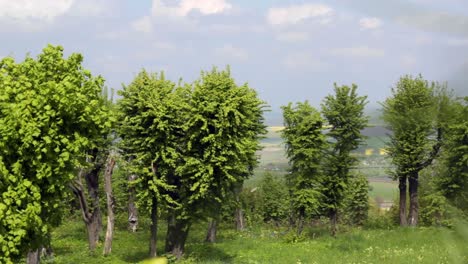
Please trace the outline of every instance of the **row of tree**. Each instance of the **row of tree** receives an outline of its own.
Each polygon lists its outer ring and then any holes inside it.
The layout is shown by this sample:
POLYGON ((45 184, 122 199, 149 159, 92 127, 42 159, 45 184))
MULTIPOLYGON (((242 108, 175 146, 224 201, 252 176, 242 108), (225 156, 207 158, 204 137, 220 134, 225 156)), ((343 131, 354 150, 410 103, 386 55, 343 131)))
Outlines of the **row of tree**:
MULTIPOLYGON (((198 218, 216 217, 223 201, 235 191, 252 173, 257 160, 256 152, 259 148, 259 137, 265 133, 263 114, 265 103, 258 98, 257 93, 246 84, 238 86, 231 77, 229 69, 202 72, 200 79, 191 84, 176 84, 166 79, 163 74, 152 74, 142 71, 130 85, 124 87, 120 93, 122 97, 115 106, 107 98, 102 77, 94 77, 82 67, 82 55, 74 54, 65 60, 62 47, 47 46, 36 60, 29 57, 17 64, 11 57, 0 61, 0 168, 1 172, 0 185, 0 263, 13 263, 29 252, 28 263, 39 262, 39 249, 50 245, 51 229, 59 224, 64 210, 70 204, 62 202, 70 189, 77 198, 84 222, 87 228, 89 247, 94 251, 103 226, 99 194, 99 178, 104 170, 108 213, 105 254, 111 253, 114 200, 110 186, 110 180, 115 162, 116 148, 132 175, 132 187, 142 208, 147 207, 151 215, 150 256, 156 256, 156 240, 159 216, 167 216, 166 252, 179 257, 183 254, 185 242, 191 225, 198 218)), ((133 213, 132 221, 138 220, 133 213)))
MULTIPOLYGON (((253 192, 242 192, 243 181, 253 174, 262 135, 266 132, 263 117, 266 105, 248 85, 237 85, 227 69, 202 72, 200 78, 192 83, 175 83, 158 74, 141 71, 130 84, 119 91, 120 99, 115 103, 105 94, 104 79, 94 76, 82 67, 82 56, 76 53, 64 59, 62 47, 47 46, 36 59, 28 57, 18 64, 11 58, 1 59, 0 67, 0 263, 13 263, 28 253, 28 263, 38 263, 40 248, 50 249, 51 230, 60 223, 67 209, 78 207, 87 230, 89 249, 94 252, 103 229, 100 184, 103 174, 107 212, 107 227, 104 254, 111 254, 116 199, 122 191, 113 194, 111 181, 114 167, 125 174, 125 198, 128 202, 129 228, 134 231, 138 228, 138 208, 148 211, 151 219, 150 256, 156 256, 158 225, 167 224, 165 252, 181 258, 190 228, 197 219, 210 219, 207 241, 214 241, 223 210, 229 210, 239 231, 245 227, 244 210, 252 210, 253 192)), ((366 97, 357 95, 357 86, 335 86, 334 94, 324 98, 320 113, 307 102, 282 107, 285 127, 282 133, 291 167, 283 186, 271 177, 263 181, 262 216, 265 221, 287 217, 300 235, 307 219, 327 216, 331 224, 331 233, 335 236, 338 216, 354 220, 352 224, 362 224, 368 212, 368 182, 352 170, 358 160, 352 152, 364 141, 360 130, 366 127, 368 118, 364 114, 366 97), (288 204, 275 203, 275 197, 284 197, 288 204)), ((383 105, 383 117, 392 132, 388 150, 396 168, 395 175, 400 184, 400 224, 418 225, 418 192, 419 174, 436 161, 440 169, 430 184, 438 196, 424 196, 423 202, 440 200, 440 196, 460 208, 467 205, 468 168, 468 99, 457 99, 442 85, 427 82, 421 77, 406 76, 401 79, 383 105), (410 195, 410 214, 406 212, 407 190, 410 195)))
MULTIPOLYGON (((367 125, 368 118, 364 114, 364 108, 366 104, 366 97, 357 95, 357 86, 335 86, 335 94, 327 96, 322 103, 322 115, 306 101, 295 105, 290 104, 283 107, 283 112, 285 128, 281 133, 286 145, 286 153, 291 165, 290 173, 287 178, 294 213, 298 215, 298 234, 303 230, 303 220, 306 215, 313 216, 328 215, 331 223, 331 233, 335 236, 338 217, 338 211, 342 206, 345 195, 350 186, 350 179, 358 176, 351 173, 351 168, 356 164, 357 159, 351 152, 359 147, 364 137, 361 132, 367 125), (327 133, 323 133, 326 127, 327 133)), ((368 204, 366 194, 364 200, 360 200, 366 215, 368 204)), ((367 194, 368 184, 363 184, 360 191, 367 194)))

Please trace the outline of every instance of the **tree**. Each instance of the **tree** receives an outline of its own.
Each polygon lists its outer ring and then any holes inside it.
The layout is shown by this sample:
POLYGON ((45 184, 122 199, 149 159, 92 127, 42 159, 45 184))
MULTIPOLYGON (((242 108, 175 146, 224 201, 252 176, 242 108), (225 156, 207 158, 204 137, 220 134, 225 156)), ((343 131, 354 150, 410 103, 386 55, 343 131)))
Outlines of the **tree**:
POLYGON ((289 199, 290 199, 288 191, 283 180, 273 176, 270 172, 266 172, 259 183, 260 204, 259 202, 260 209, 259 207, 264 222, 273 222, 278 224, 282 221, 287 218, 290 210, 289 205, 289 199))
POLYGON ((174 83, 165 79, 164 74, 150 74, 143 70, 136 77, 130 85, 124 87, 120 94, 123 98, 118 102, 119 110, 119 126, 118 131, 121 138, 121 146, 127 159, 131 159, 133 166, 132 173, 138 176, 136 186, 138 190, 138 197, 142 204, 148 206, 151 216, 150 257, 156 257, 158 213, 158 205, 174 201, 166 193, 174 183, 169 181, 180 162, 184 133, 182 129, 182 124, 185 120, 185 114, 181 111, 184 107, 186 100, 183 93, 177 92, 174 83))
POLYGON ((320 197, 319 179, 321 172, 321 163, 326 142, 326 138, 322 132, 324 121, 317 110, 315 109, 306 102, 302 103, 298 103, 293 107, 292 103, 282 107, 285 128, 282 132, 282 136, 285 141, 286 153, 291 166, 290 173, 287 177, 294 212, 298 215, 299 219, 298 230, 298 234, 302 233, 304 219, 306 215, 316 214, 318 210, 320 197))
POLYGON ((228 71, 218 71, 214 69, 210 72, 202 72, 202 77, 192 85, 178 86, 165 79, 163 74, 149 74, 144 71, 140 73, 130 85, 124 88, 121 94, 123 98, 119 103, 120 111, 120 125, 119 132, 122 138, 121 146, 127 156, 132 157, 138 176, 140 201, 148 201, 152 217, 151 256, 155 256, 158 207, 167 209, 167 230, 165 251, 180 258, 184 251, 185 242, 193 219, 210 215, 234 189, 236 185, 251 174, 256 163, 255 151, 259 149, 259 134, 264 133, 262 101, 258 99, 255 91, 246 85, 237 86, 228 71))
POLYGON ((342 204, 349 181, 351 168, 358 160, 350 153, 358 148, 364 138, 360 131, 367 126, 368 119, 364 114, 364 108, 367 103, 367 96, 358 96, 357 91, 357 87, 354 83, 351 87, 347 86, 337 86, 335 83, 335 95, 328 95, 322 104, 322 112, 330 127, 327 136, 330 140, 330 147, 326 157, 324 174, 322 182, 322 192, 324 200, 330 219, 332 236, 336 234, 336 227, 338 214, 338 210, 342 204))
MULTIPOLYGON (((418 177, 421 170, 430 165, 439 152, 442 140, 442 124, 439 117, 444 111, 439 108, 443 105, 438 102, 436 94, 436 89, 438 85, 435 83, 429 83, 420 76, 414 78, 410 76, 403 76, 392 90, 392 96, 386 99, 383 105, 383 118, 389 129, 393 132, 390 136, 391 139, 387 147, 389 155, 392 159, 392 163, 396 166, 395 174, 399 181, 399 185, 400 199, 399 203, 400 219, 400 225, 404 226, 408 224, 412 226, 416 226, 418 222, 418 212, 419 208, 418 195, 418 177), (407 180, 409 183, 410 205, 409 220, 407 221, 406 216, 407 180)), ((438 90, 443 92, 443 88, 438 90)), ((438 98, 442 100, 444 96, 438 98)))
POLYGON ((357 175, 350 178, 343 203, 343 214, 345 219, 348 224, 355 225, 363 225, 368 216, 369 206, 369 183, 367 179, 364 175, 357 175))
POLYGON ((211 216, 217 218, 217 211, 225 199, 234 191, 236 187, 252 174, 257 161, 256 151, 260 148, 259 143, 260 135, 265 133, 265 127, 263 123, 263 112, 264 102, 259 99, 256 92, 246 84, 237 86, 228 69, 220 72, 215 68, 209 72, 202 72, 199 80, 195 81, 190 91, 188 112, 184 128, 186 135, 186 150, 183 156, 183 165, 178 168, 177 173, 172 181, 176 184, 171 194, 181 207, 170 210, 168 222, 168 234, 166 238, 166 251, 170 252, 179 257, 183 254, 185 242, 191 222, 196 218, 211 216))
POLYGON ((77 166, 83 164, 85 151, 93 147, 95 139, 110 128, 109 115, 102 96, 103 82, 102 77, 94 77, 82 67, 83 56, 73 53, 67 59, 63 58, 63 47, 48 45, 36 59, 28 57, 21 63, 17 63, 11 58, 5 58, 0 61, 0 146, 2 150, 0 156, 0 194, 0 263, 15 263, 26 251, 34 251, 43 245, 49 244, 51 228, 59 224, 63 212, 61 207, 69 183, 74 176, 77 166))
POLYGON ((444 154, 441 161, 445 169, 437 179, 437 187, 447 199, 457 207, 467 211, 468 207, 468 134, 468 96, 460 100, 452 102, 452 114, 454 115, 454 119, 450 122, 446 131, 446 141, 443 146, 444 148, 444 154))

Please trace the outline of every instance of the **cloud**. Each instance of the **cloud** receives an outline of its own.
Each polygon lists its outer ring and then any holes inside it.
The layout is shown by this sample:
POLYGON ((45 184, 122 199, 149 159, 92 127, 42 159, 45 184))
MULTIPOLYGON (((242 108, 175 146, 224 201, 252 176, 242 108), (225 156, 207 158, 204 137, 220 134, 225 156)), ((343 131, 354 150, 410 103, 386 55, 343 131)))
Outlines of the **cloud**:
POLYGON ((296 52, 287 55, 283 61, 283 65, 287 68, 293 70, 306 70, 316 72, 320 72, 325 71, 329 68, 328 64, 318 59, 309 52, 296 52))
POLYGON ((411 14, 398 16, 396 19, 397 22, 402 24, 411 26, 427 31, 437 32, 451 34, 461 36, 468 36, 468 16, 458 15, 448 13, 444 12, 422 12, 411 14))
POLYGON ((468 15, 464 12, 462 8, 466 8, 466 0, 448 0, 444 1, 432 0, 405 1, 401 0, 389 1, 361 0, 354 0, 352 1, 339 1, 346 6, 359 12, 383 18, 386 20, 391 20, 407 27, 411 27, 428 32, 434 32, 453 35, 453 36, 464 37, 468 37, 468 15), (440 10, 456 10, 449 12, 440 10), (429 3, 439 3, 435 6, 429 3), (444 6, 449 8, 441 8, 444 6))
POLYGON ((152 24, 152 20, 150 16, 145 16, 137 20, 132 23, 132 27, 137 31, 147 33, 151 32, 153 28, 152 24))
POLYGON ((56 18, 68 12, 72 6, 74 0, 40 0, 0 0, 0 18, 4 18, 9 19, 22 21, 35 20, 50 22, 56 18))
POLYGON ((293 42, 291 43, 297 42, 301 42, 305 41, 309 39, 309 34, 306 32, 281 32, 276 36, 277 40, 285 42, 293 42))
POLYGON ((333 49, 331 50, 331 54, 336 56, 353 57, 365 57, 369 58, 376 57, 382 57, 385 55, 385 51, 381 49, 370 48, 366 46, 362 46, 358 47, 342 48, 333 49))
POLYGON ((450 38, 446 40, 447 45, 457 47, 468 46, 468 38, 450 38))
POLYGON ((108 11, 116 4, 111 0, 81 0, 79 1, 75 1, 72 6, 71 8, 73 13, 74 14, 85 17, 96 16, 105 16, 110 14, 113 13, 108 11))
POLYGON ((268 23, 272 25, 292 25, 297 24, 305 20, 313 18, 317 19, 319 23, 325 24, 330 22, 331 17, 333 13, 333 9, 327 5, 319 4, 305 4, 301 5, 294 5, 287 7, 281 7, 271 8, 268 10, 267 19, 268 23))
POLYGON ((240 61, 244 61, 248 59, 248 54, 244 49, 233 47, 235 46, 230 45, 226 45, 221 48, 219 48, 215 50, 215 54, 218 56, 225 57, 233 58, 240 61))
POLYGON ((361 28, 362 29, 364 30, 369 29, 376 29, 382 26, 382 21, 379 19, 375 17, 364 17, 366 18, 362 18, 359 20, 359 24, 361 28))
POLYGON ((197 11, 203 15, 212 15, 217 14, 224 13, 232 8, 232 5, 225 0, 184 0, 180 1, 177 5, 168 5, 161 0, 153 0, 152 7, 152 16, 164 16, 181 17, 185 17, 193 11, 197 11))

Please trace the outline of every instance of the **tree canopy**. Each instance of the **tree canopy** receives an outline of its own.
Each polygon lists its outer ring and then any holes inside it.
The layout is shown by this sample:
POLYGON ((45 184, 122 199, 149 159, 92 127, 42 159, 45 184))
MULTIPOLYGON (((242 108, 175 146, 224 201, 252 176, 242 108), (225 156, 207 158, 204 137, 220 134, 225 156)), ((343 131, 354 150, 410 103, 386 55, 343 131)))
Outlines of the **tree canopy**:
POLYGON ((29 57, 19 63, 8 57, 0 61, 0 184, 0 255, 0 262, 11 263, 16 260, 27 251, 45 244, 52 227, 58 224, 61 218, 62 200, 67 191, 69 181, 74 177, 77 168, 83 161, 85 150, 93 146, 95 139, 107 133, 111 125, 109 113, 102 96, 104 80, 100 77, 94 77, 82 67, 83 56, 75 53, 63 59, 63 47, 48 45, 36 59, 29 57))

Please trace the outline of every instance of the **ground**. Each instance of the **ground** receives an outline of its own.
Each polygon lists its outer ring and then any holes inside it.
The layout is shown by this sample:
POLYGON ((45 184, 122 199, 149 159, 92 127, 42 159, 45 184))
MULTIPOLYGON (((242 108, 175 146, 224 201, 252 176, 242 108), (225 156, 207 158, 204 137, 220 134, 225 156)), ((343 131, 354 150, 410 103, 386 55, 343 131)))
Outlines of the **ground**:
MULTIPOLYGON (((236 232, 230 228, 224 227, 220 230, 218 243, 210 244, 202 242, 206 231, 204 224, 200 223, 191 230, 185 258, 181 263, 351 263, 468 263, 468 226, 464 225, 454 229, 438 228, 395 228, 390 230, 380 229, 365 229, 355 228, 341 231, 336 238, 330 237, 325 229, 315 228, 307 229, 306 235, 299 238, 285 229, 269 227, 250 229, 244 232, 236 232)), ((149 231, 147 223, 143 223, 142 229, 135 233, 131 233, 126 230, 122 221, 116 231, 112 255, 107 257, 102 257, 102 245, 100 245, 95 254, 90 254, 87 249, 84 225, 77 217, 67 221, 53 233, 53 246, 56 255, 53 263, 100 263, 138 263, 146 258, 148 251, 149 231)), ((162 252, 165 229, 161 228, 158 244, 159 252, 162 252)))

